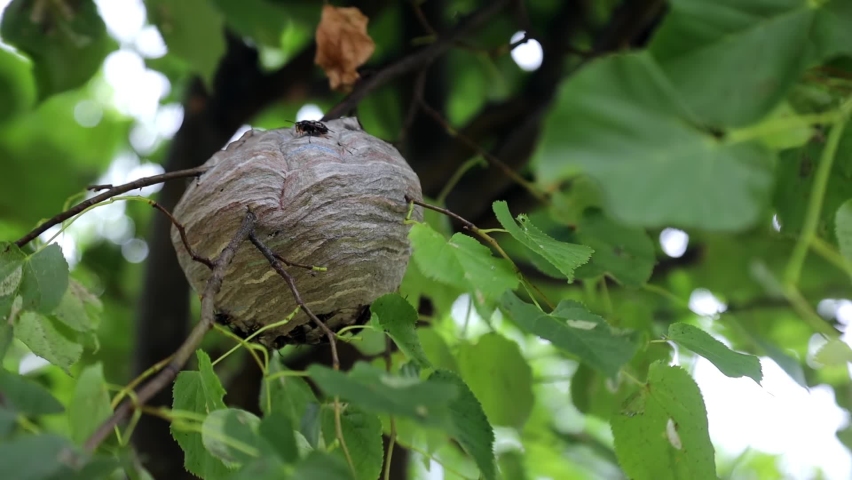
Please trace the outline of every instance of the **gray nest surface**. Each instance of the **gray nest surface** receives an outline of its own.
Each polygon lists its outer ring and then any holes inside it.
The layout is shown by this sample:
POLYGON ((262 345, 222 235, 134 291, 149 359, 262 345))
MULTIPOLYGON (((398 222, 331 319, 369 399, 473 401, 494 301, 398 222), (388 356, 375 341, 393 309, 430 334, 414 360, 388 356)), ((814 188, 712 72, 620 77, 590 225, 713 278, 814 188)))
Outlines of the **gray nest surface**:
MULTIPOLYGON (((355 117, 326 122, 329 132, 318 137, 301 134, 292 128, 249 132, 214 155, 205 165, 213 167, 189 185, 173 214, 185 228, 192 249, 199 255, 215 259, 235 234, 249 208, 257 217, 256 236, 275 253, 291 262, 327 268, 321 272, 286 266, 307 306, 334 331, 369 320, 369 305, 380 296, 398 289, 410 258, 409 225, 403 223, 409 208, 404 196, 422 200, 420 180, 397 150, 389 144, 364 132, 355 117)), ((298 307, 285 281, 274 271, 259 250, 248 241, 240 247, 224 278, 224 283, 216 299, 217 318, 240 334, 246 336, 267 325, 282 321, 298 307)), ((275 349, 287 344, 314 344, 326 341, 322 331, 301 310, 290 322, 259 334, 257 341, 275 349)), ((211 270, 190 258, 175 227, 170 234, 181 266, 195 291, 202 292, 211 270)), ((422 220, 422 211, 418 206, 411 219, 422 220)))

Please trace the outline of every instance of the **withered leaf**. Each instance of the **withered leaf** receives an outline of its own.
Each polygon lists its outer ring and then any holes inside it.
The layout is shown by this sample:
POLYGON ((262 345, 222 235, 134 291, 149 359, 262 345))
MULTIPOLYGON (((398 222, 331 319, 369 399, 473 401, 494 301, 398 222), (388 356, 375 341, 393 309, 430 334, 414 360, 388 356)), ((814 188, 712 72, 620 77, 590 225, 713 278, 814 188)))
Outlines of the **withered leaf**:
POLYGON ((340 8, 327 5, 323 7, 321 19, 316 31, 317 52, 315 58, 315 64, 319 65, 326 73, 332 90, 343 91, 349 91, 360 76, 356 69, 367 61, 374 51, 376 45, 367 33, 367 26, 369 19, 356 7, 340 8))

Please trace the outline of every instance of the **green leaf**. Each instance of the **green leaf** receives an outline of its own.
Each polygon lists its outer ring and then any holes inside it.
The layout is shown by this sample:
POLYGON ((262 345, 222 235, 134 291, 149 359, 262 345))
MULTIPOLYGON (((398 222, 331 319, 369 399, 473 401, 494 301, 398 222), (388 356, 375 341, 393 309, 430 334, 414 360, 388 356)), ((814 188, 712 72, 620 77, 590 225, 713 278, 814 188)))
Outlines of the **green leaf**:
POLYGON ((852 4, 846 0, 834 0, 823 3, 816 13, 813 26, 810 33, 816 46, 816 55, 821 59, 830 59, 838 55, 852 55, 852 31, 848 27, 852 19, 852 4))
POLYGON ((21 436, 7 442, 0 442, 0 478, 20 480, 38 480, 45 479, 62 472, 67 472, 69 467, 77 460, 78 454, 72 450, 72 446, 67 439, 55 434, 43 434, 21 436))
POLYGON ((371 306, 371 310, 377 317, 378 324, 386 331, 398 346, 400 350, 422 367, 432 366, 421 345, 415 329, 418 318, 418 313, 404 298, 397 294, 387 294, 375 300, 371 306))
POLYGON ((493 257, 489 249, 472 238, 458 232, 448 241, 440 234, 424 223, 419 223, 412 226, 409 236, 413 246, 413 258, 419 269, 428 277, 449 285, 475 293, 475 297, 480 301, 485 297, 498 297, 508 289, 514 289, 519 281, 511 266, 506 260, 493 257))
POLYGON ((243 0, 238 3, 226 0, 214 0, 213 2, 222 13, 229 25, 237 32, 253 39, 257 42, 272 47, 280 47, 282 32, 290 20, 287 9, 280 5, 266 0, 243 0))
POLYGON ((756 356, 748 355, 733 351, 704 331, 691 325, 683 323, 674 323, 669 326, 667 338, 705 358, 715 365, 725 375, 732 378, 743 377, 749 377, 759 384, 762 378, 762 372, 759 360, 756 356))
POLYGON ((188 63, 194 72, 200 76, 208 88, 212 90, 212 81, 220 59, 225 54, 226 44, 224 35, 225 19, 212 3, 206 0, 184 0, 177 2, 166 0, 147 0, 148 13, 152 22, 156 25, 161 33, 170 53, 188 63))
MULTIPOLYGON (((369 480, 378 479, 382 471, 384 456, 384 447, 382 437, 382 425, 380 419, 375 414, 367 413, 350 406, 341 413, 341 430, 354 465, 356 480, 369 480)), ((333 408, 325 408, 323 412, 322 428, 326 444, 331 445, 337 440, 333 408)), ((345 457, 340 447, 334 450, 333 454, 345 462, 345 457)))
POLYGON ((446 342, 434 328, 418 328, 416 332, 425 354, 433 366, 437 369, 443 369, 452 371, 458 373, 459 369, 455 357, 450 350, 446 342))
POLYGON ((818 350, 814 356, 814 360, 819 363, 826 366, 835 366, 844 365, 848 363, 852 363, 852 349, 847 343, 842 340, 836 339, 831 339, 818 350))
POLYGON ((224 402, 224 397, 226 392, 214 370, 210 357, 207 353, 199 349, 196 353, 201 381, 201 385, 206 402, 208 411, 227 408, 224 402))
POLYGON ((461 378, 454 373, 444 370, 435 371, 430 377, 428 381, 455 387, 459 392, 458 396, 450 403, 451 435, 475 461, 485 480, 493 480, 496 476, 496 470, 493 450, 494 444, 494 432, 478 399, 483 397, 474 395, 461 378))
POLYGON ((291 476, 289 480, 315 480, 319 479, 328 480, 353 480, 352 474, 346 462, 336 456, 318 451, 312 451, 303 461, 296 465, 296 469, 291 476))
POLYGON ((74 395, 68 410, 68 417, 72 440, 79 444, 83 444, 102 422, 111 416, 113 412, 101 363, 97 363, 85 368, 78 378, 75 386, 74 395))
POLYGON ((42 100, 49 96, 83 86, 100 68, 106 55, 116 46, 108 34, 93 0, 83 0, 71 3, 54 3, 46 4, 25 0, 14 0, 4 11, 0 32, 5 42, 12 44, 33 60, 33 71, 38 87, 38 95, 42 100), (37 5, 45 5, 39 14, 35 10, 37 5))
POLYGON ((14 329, 15 337, 27 345, 33 353, 66 370, 81 358, 83 347, 75 338, 74 332, 68 331, 66 327, 51 318, 43 316, 35 312, 25 311, 18 318, 14 329))
POLYGON ((12 325, 10 323, 2 321, 2 317, 0 317, 0 363, 1 363, 13 341, 14 337, 14 333, 12 325))
POLYGON ((581 278, 594 278, 604 274, 609 274, 624 285, 636 287, 641 286, 649 280, 656 262, 654 243, 643 229, 620 225, 607 218, 600 211, 588 210, 577 227, 576 235, 579 240, 595 249, 591 261, 577 270, 577 276, 581 278))
POLYGON ((273 456, 265 456, 253 459, 231 474, 227 476, 227 480, 269 480, 290 479, 287 466, 277 457, 273 456))
POLYGON ((516 223, 509 210, 508 205, 505 201, 495 201, 492 206, 499 223, 509 232, 511 236, 551 264, 561 272, 570 283, 574 279, 574 270, 588 261, 593 252, 592 248, 585 245, 573 244, 557 241, 538 229, 526 215, 520 215, 517 219, 520 224, 516 223))
POLYGON ((230 468, 238 467, 260 456, 262 443, 258 431, 260 420, 257 416, 245 410, 229 408, 212 411, 203 422, 201 435, 204 448, 211 454, 219 459, 230 468))
POLYGON ((272 448, 283 461, 287 463, 295 463, 299 458, 299 453, 294 434, 294 425, 290 417, 286 414, 280 411, 276 411, 266 415, 262 418, 258 428, 258 432, 261 436, 272 448))
POLYGON ((454 388, 447 388, 413 378, 393 375, 363 362, 357 362, 348 375, 317 364, 311 365, 307 372, 323 392, 329 396, 337 396, 358 406, 367 411, 409 417, 424 425, 439 426, 445 425, 449 412, 449 404, 458 395, 454 388))
POLYGON ((60 303, 68 287, 68 265, 59 246, 54 243, 27 258, 23 267, 23 275, 20 286, 20 293, 23 299, 22 309, 33 310, 46 314, 51 313, 60 303))
POLYGON ((72 330, 83 333, 96 331, 100 322, 99 313, 102 309, 102 304, 98 298, 86 290, 84 286, 74 279, 70 279, 68 287, 59 305, 53 312, 54 317, 72 330))
POLYGON ((729 144, 694 126, 697 122, 680 104, 672 86, 647 52, 611 56, 593 61, 565 82, 546 122, 536 159, 537 179, 553 186, 584 171, 601 185, 602 203, 609 214, 626 225, 650 227, 676 226, 728 231, 741 230, 754 224, 763 212, 772 189, 772 154, 756 143, 729 144))
POLYGON ((835 231, 838 244, 841 254, 846 258, 847 262, 852 263, 852 198, 843 203, 837 210, 835 218, 835 231))
POLYGON ((277 352, 270 363, 268 375, 264 379, 261 389, 260 404, 262 412, 266 415, 277 412, 287 415, 293 424, 299 426, 309 404, 316 404, 317 400, 311 388, 304 379, 294 376, 280 374, 288 371, 283 366, 277 352))
POLYGON ((6 49, 0 49, 0 124, 30 109, 34 103, 36 97, 35 84, 31 63, 21 56, 6 49))
POLYGON ((648 48, 686 103, 704 122, 715 126, 748 124, 757 120, 771 110, 787 93, 813 58, 809 37, 813 23, 814 11, 805 1, 766 2, 761 0, 672 0, 670 9, 648 48))
POLYGON ((533 382, 531 369, 516 343, 497 333, 489 333, 479 338, 476 344, 464 343, 459 347, 457 358, 461 377, 480 402, 491 424, 514 427, 521 430, 532 410, 534 399, 532 387, 533 382))
MULTIPOLYGON (((200 371, 184 371, 179 373, 173 387, 173 409, 187 411, 206 415, 213 411, 225 408, 223 400, 224 390, 209 366, 210 362, 207 354, 199 350, 197 354, 200 371)), ((181 430, 174 423, 170 426, 172 435, 185 453, 184 466, 189 472, 206 479, 222 478, 228 473, 228 469, 222 461, 212 455, 205 449, 202 439, 202 435, 198 432, 181 430)))
POLYGON ((4 406, 26 415, 33 415, 54 414, 64 412, 64 406, 43 386, 29 379, 0 368, 0 393, 4 401, 4 406))
POLYGON ((0 441, 4 441, 9 434, 14 431, 18 420, 18 413, 8 408, 0 407, 0 441))
POLYGON ((632 358, 638 347, 634 334, 628 331, 616 329, 610 326, 600 317, 591 313, 578 303, 571 301, 562 301, 551 314, 545 313, 533 305, 524 302, 511 292, 507 292, 503 299, 503 305, 512 321, 522 329, 551 342, 556 347, 577 356, 582 361, 599 371, 611 377, 615 377, 621 367, 632 358))
POLYGON ((635 480, 665 480, 669 479, 716 480, 714 449, 709 437, 706 410, 700 390, 692 378, 681 367, 669 366, 662 361, 651 365, 647 386, 626 402, 622 411, 611 420, 617 458, 627 476, 635 480))
POLYGON ((26 255, 14 244, 10 244, 0 243, 0 320, 7 318, 10 312, 13 303, 18 294, 23 276, 24 263, 26 259, 26 255))

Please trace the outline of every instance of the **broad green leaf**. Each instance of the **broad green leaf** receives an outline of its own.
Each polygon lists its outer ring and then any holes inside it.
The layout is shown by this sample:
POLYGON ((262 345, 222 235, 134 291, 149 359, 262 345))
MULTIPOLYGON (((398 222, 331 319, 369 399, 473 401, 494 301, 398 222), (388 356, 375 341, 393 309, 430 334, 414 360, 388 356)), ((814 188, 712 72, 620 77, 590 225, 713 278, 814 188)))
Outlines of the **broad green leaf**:
POLYGON ((282 32, 290 20, 287 9, 283 6, 267 0, 243 0, 238 3, 226 0, 214 0, 213 2, 222 13, 230 27, 242 35, 249 37, 259 43, 273 47, 280 47, 282 32))
POLYGON ((669 326, 667 337, 671 340, 705 358, 715 365, 725 375, 732 378, 743 377, 749 377, 759 384, 762 378, 761 366, 758 358, 752 355, 748 355, 733 351, 704 331, 691 325, 683 323, 674 323, 669 326))
POLYGON ((584 171, 600 184, 603 205, 610 216, 626 225, 650 227, 694 227, 709 230, 734 231, 746 228, 755 223, 763 212, 772 189, 772 153, 756 143, 726 143, 695 126, 698 122, 681 105, 671 84, 648 53, 631 53, 615 55, 593 61, 564 83, 547 121, 535 161, 538 179, 546 185, 555 185, 584 171))
POLYGON ((319 479, 328 480, 353 480, 352 474, 346 462, 331 454, 318 451, 313 451, 301 462, 297 464, 295 470, 290 477, 290 480, 315 480, 319 479))
POLYGON ((834 0, 822 3, 815 15, 814 22, 811 32, 812 39, 816 46, 816 55, 823 60, 839 55, 852 55, 852 31, 848 27, 852 19, 852 4, 846 0, 834 0))
POLYGON ((0 406, 0 441, 4 441, 9 434, 14 431, 17 424, 18 414, 16 411, 0 406))
POLYGON ((18 294, 23 276, 24 263, 26 259, 26 255, 14 244, 0 243, 0 320, 6 319, 10 312, 13 302, 18 294))
POLYGON ((588 261, 593 252, 592 248, 585 245, 580 245, 557 241, 546 234, 536 227, 526 215, 520 215, 517 219, 518 224, 512 216, 505 201, 496 201, 493 205, 494 212, 501 225, 518 241, 551 264, 561 272, 570 283, 574 279, 574 270, 588 261))
POLYGON ((404 298, 397 294, 387 294, 375 300, 371 307, 371 312, 377 316, 378 323, 391 337, 403 353, 423 367, 427 367, 431 365, 421 345, 415 329, 418 318, 418 313, 404 298))
POLYGON ((116 46, 108 34, 93 0, 83 0, 71 3, 44 3, 25 0, 14 0, 4 12, 0 33, 5 42, 12 44, 33 60, 33 71, 38 87, 38 96, 42 100, 52 95, 81 87, 97 72, 106 56, 116 46), (37 5, 43 6, 40 13, 35 12, 37 5))
POLYGON ((709 436, 706 410, 700 390, 693 379, 682 368, 668 365, 664 362, 657 362, 651 366, 647 385, 624 404, 622 411, 611 419, 617 457, 625 473, 634 480, 677 480, 681 479, 700 480, 716 480, 714 449, 709 436))
POLYGON ((273 480, 288 479, 292 478, 288 474, 289 469, 278 457, 272 456, 264 456, 252 460, 226 477, 229 480, 273 480))
MULTIPOLYGON (((384 448, 382 438, 382 425, 380 419, 374 414, 365 412, 350 406, 341 413, 341 430, 354 465, 356 480, 369 480, 378 479, 382 471, 384 456, 384 448)), ((323 410, 322 428, 326 445, 331 445, 337 441, 333 407, 328 407, 323 410)), ((345 462, 345 456, 339 447, 334 450, 333 454, 345 462)))
POLYGON ((426 356, 435 368, 449 370, 458 373, 459 369, 455 357, 450 350, 446 342, 434 328, 418 328, 416 332, 426 356))
MULTIPOLYGON (((622 402, 639 388, 634 382, 628 380, 623 374, 614 379, 592 369, 587 365, 581 364, 570 379, 570 390, 572 402, 583 414, 593 415, 608 421, 617 411, 622 402)), ((641 381, 645 381, 651 364, 660 360, 668 362, 672 354, 672 347, 666 343, 649 343, 644 350, 637 353, 628 365, 632 374, 641 381)))
POLYGON ((47 360, 51 363, 65 370, 80 359, 83 349, 82 345, 77 341, 75 332, 70 331, 63 325, 52 318, 43 316, 35 312, 25 311, 18 318, 14 328, 15 337, 28 346, 33 353, 47 360))
POLYGON ((212 80, 218 66, 219 61, 226 49, 224 15, 208 0, 184 0, 177 2, 166 0, 147 0, 148 14, 161 33, 170 53, 186 62, 203 80, 208 88, 212 89, 212 80))
POLYGON ((68 327, 75 331, 83 333, 97 330, 100 321, 99 313, 102 309, 102 304, 98 298, 86 290, 84 286, 74 279, 70 279, 68 287, 60 303, 53 312, 53 316, 68 327))
POLYGON ((534 402, 532 386, 533 382, 531 369, 516 343, 497 333, 489 333, 479 338, 475 344, 465 343, 460 345, 457 356, 461 377, 479 401, 491 424, 514 427, 521 430, 532 410, 534 402))
POLYGON ((58 244, 54 243, 27 258, 23 267, 23 274, 20 286, 20 293, 23 299, 22 309, 33 310, 46 314, 51 313, 60 303, 68 287, 68 265, 58 244))
POLYGON ((779 102, 814 58, 809 38, 815 14, 808 2, 800 0, 785 0, 773 2, 758 0, 674 0, 669 3, 671 9, 655 34, 649 49, 688 106, 696 112, 705 124, 717 126, 749 124, 759 119, 779 102))
POLYGON ((264 378, 261 388, 260 401, 261 411, 266 415, 277 412, 287 415, 295 426, 299 426, 309 404, 316 404, 317 400, 311 388, 304 379, 290 375, 281 375, 287 372, 282 364, 277 352, 271 361, 268 376, 264 378))
POLYGON ((206 399, 208 412, 214 410, 227 408, 224 402, 224 397, 226 392, 214 370, 210 357, 207 353, 199 349, 196 354, 204 397, 206 399))
POLYGON ((501 454, 498 459, 499 469, 502 475, 500 478, 504 480, 527 480, 528 478, 525 466, 525 456, 516 451, 508 451, 501 454))
POLYGON ((0 49, 0 124, 30 109, 36 99, 35 83, 32 70, 32 64, 21 56, 6 49, 0 49))
POLYGON ((428 277, 449 285, 457 287, 474 293, 479 302, 486 297, 498 297, 508 289, 515 289, 519 280, 506 260, 493 257, 489 249, 472 238, 458 232, 448 241, 440 234, 424 223, 419 223, 412 226, 409 234, 413 247, 413 257, 419 269, 428 277))
MULTIPOLYGON (((211 377, 212 369, 208 370, 209 358, 205 352, 199 350, 197 354, 200 371, 184 371, 178 374, 173 389, 173 409, 188 411, 205 415, 217 410, 225 408, 223 400, 224 391, 214 373, 211 377)), ((185 453, 184 466, 189 472, 206 479, 214 479, 223 478, 229 471, 223 462, 209 453, 204 446, 201 434, 197 432, 182 430, 173 423, 171 427, 171 434, 185 453)))
POLYGON ((79 460, 79 454, 75 452, 69 440, 56 434, 42 434, 21 436, 7 442, 0 442, 0 478, 20 480, 36 480, 47 479, 59 473, 68 473, 68 468, 75 462, 79 460))
POLYGON ((329 396, 337 396, 360 407, 366 411, 409 417, 424 425, 439 426, 445 425, 449 412, 449 404, 458 396, 456 389, 391 374, 363 362, 358 362, 349 373, 345 374, 317 364, 311 365, 308 369, 308 373, 321 390, 329 396))
POLYGON ((836 212, 835 221, 836 236, 840 251, 845 258, 847 262, 852 263, 852 198, 843 203, 836 212))
POLYGON ((211 454, 231 468, 238 467, 260 456, 262 442, 257 430, 261 422, 257 416, 245 410, 230 408, 223 408, 210 413, 203 422, 201 435, 204 448, 211 454))
POLYGON ((474 395, 461 378, 454 373, 444 370, 440 370, 433 373, 429 378, 429 382, 453 386, 459 391, 458 396, 450 403, 450 413, 451 425, 450 434, 475 461, 485 480, 495 480, 496 473, 495 460, 493 451, 494 445, 494 432, 478 399, 483 397, 474 395))
POLYGON ((591 313, 578 303, 571 301, 562 301, 551 314, 545 313, 533 305, 524 302, 511 292, 507 292, 503 298, 503 305, 513 322, 527 332, 538 336, 553 343, 555 347, 577 356, 581 360, 593 368, 611 377, 615 377, 622 366, 632 358, 638 347, 634 334, 628 331, 616 329, 610 326, 600 317, 591 313))
POLYGON ((0 368, 0 394, 4 400, 3 405, 25 415, 33 415, 54 414, 63 412, 65 407, 43 386, 29 379, 0 368))
POLYGON ((271 446, 273 450, 283 462, 290 463, 296 462, 299 458, 299 453, 294 434, 294 425, 289 415, 279 411, 275 411, 266 415, 262 418, 258 428, 258 432, 265 441, 271 446))
POLYGON ((845 341, 838 339, 831 339, 818 350, 814 356, 814 360, 819 363, 826 366, 833 366, 844 365, 848 363, 852 363, 852 349, 845 341))
POLYGON ((102 422, 111 416, 113 412, 110 401, 102 366, 99 362, 83 369, 76 383, 73 398, 68 411, 68 419, 70 427, 72 440, 79 444, 83 444, 102 422))
POLYGON ((12 325, 10 323, 3 321, 2 317, 0 317, 0 361, 1 363, 11 345, 14 338, 14 333, 12 325))
POLYGON ((594 250, 591 261, 577 269, 577 276, 581 278, 593 278, 605 274, 609 274, 625 286, 640 286, 649 280, 656 261, 654 244, 646 232, 640 228, 622 226, 607 218, 600 211, 590 210, 585 213, 577 228, 576 234, 579 241, 591 246, 594 250))

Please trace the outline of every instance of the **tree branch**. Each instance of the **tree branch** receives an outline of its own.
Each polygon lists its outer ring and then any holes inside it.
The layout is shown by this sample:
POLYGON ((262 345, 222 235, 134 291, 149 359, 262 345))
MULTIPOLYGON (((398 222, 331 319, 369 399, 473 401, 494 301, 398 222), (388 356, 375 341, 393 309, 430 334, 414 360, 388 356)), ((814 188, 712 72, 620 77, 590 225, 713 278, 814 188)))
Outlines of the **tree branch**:
POLYGON ((400 76, 429 64, 452 48, 460 38, 483 25, 508 5, 509 0, 494 0, 469 16, 434 42, 412 54, 404 57, 360 81, 349 95, 331 109, 321 119, 325 121, 341 117, 351 110, 370 93, 400 76))
MULTIPOLYGON (((18 247, 22 247, 49 229, 82 212, 88 208, 104 201, 132 190, 138 189, 176 179, 191 177, 196 177, 207 171, 208 167, 199 167, 191 169, 175 171, 149 177, 142 178, 116 187, 109 186, 107 191, 83 201, 49 219, 15 242, 18 247)), ((106 187, 100 185, 96 187, 106 187)))
POLYGON ((240 245, 251 235, 257 218, 252 212, 248 211, 241 225, 230 242, 214 262, 214 267, 202 293, 201 306, 201 316, 198 323, 173 356, 171 361, 153 378, 142 387, 136 394, 134 399, 125 400, 116 410, 111 417, 101 424, 85 443, 84 448, 89 451, 94 451, 100 444, 127 415, 135 408, 139 408, 172 382, 192 355, 199 347, 204 336, 213 326, 215 319, 215 297, 221 288, 225 271, 232 261, 240 245))

